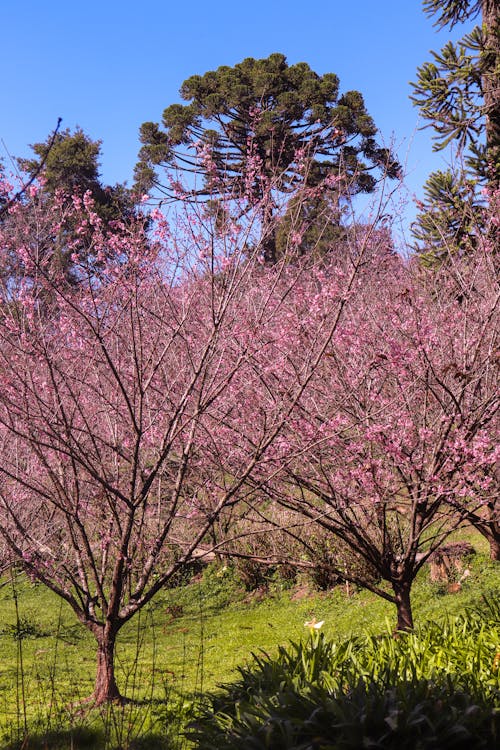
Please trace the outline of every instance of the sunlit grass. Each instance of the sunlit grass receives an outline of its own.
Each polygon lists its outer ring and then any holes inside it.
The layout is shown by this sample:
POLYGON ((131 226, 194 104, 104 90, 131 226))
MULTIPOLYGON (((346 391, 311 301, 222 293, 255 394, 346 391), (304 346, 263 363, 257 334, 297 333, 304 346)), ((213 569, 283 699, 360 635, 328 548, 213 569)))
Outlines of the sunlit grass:
MULTIPOLYGON (((61 747, 70 747, 79 732, 81 737, 73 747, 104 747, 127 746, 127 737, 164 736, 165 726, 188 711, 194 694, 235 679, 237 667, 251 662, 253 653, 276 653, 278 646, 306 637, 308 630, 303 624, 313 618, 324 620, 323 637, 337 641, 359 633, 379 633, 395 626, 395 607, 368 592, 350 589, 350 597, 341 585, 329 592, 296 596, 296 589, 282 591, 278 587, 263 597, 245 592, 230 570, 211 569, 199 580, 187 586, 162 592, 148 609, 125 627, 119 636, 117 650, 117 679, 123 693, 133 701, 129 706, 90 711, 82 701, 92 692, 95 670, 95 643, 93 637, 78 623, 69 607, 44 588, 18 576, 13 583, 3 578, 0 589, 0 735, 3 748, 27 731, 44 735, 52 729, 73 733, 61 747), (15 638, 17 622, 22 639, 15 638)), ((424 569, 414 586, 413 599, 416 623, 463 612, 466 608, 480 603, 483 592, 500 591, 500 567, 481 553, 471 562, 471 574, 458 594, 448 594, 444 585, 430 582, 424 569)), ((179 738, 179 730, 174 728, 173 734, 179 738)))

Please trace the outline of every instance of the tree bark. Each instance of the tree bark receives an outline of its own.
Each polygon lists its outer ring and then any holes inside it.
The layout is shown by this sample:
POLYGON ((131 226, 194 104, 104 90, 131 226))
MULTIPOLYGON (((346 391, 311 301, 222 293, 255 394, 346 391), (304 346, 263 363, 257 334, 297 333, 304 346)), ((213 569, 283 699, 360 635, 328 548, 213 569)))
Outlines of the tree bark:
POLYGON ((123 702, 123 698, 119 690, 115 679, 114 664, 116 639, 118 630, 107 623, 98 635, 96 635, 98 644, 97 657, 97 666, 95 686, 91 699, 97 706, 107 702, 123 702))
POLYGON ((490 559, 494 561, 500 561, 500 536, 492 534, 491 536, 487 536, 488 541, 490 546, 490 559))
POLYGON ((482 0, 482 18, 486 39, 485 69, 482 75, 482 82, 484 94, 484 102, 486 117, 486 146, 488 162, 488 170, 489 184, 492 192, 498 189, 500 185, 500 41, 500 26, 498 0, 482 0))
POLYGON ((276 245, 276 235, 274 229, 269 229, 264 233, 264 237, 262 241, 262 252, 264 263, 267 265, 275 265, 277 260, 276 245))
POLYGON ((497 519, 499 510, 498 503, 496 502, 488 505, 484 516, 479 518, 475 515, 472 519, 471 522, 474 527, 488 542, 490 549, 490 559, 496 561, 500 561, 500 524, 497 519))
POLYGON ((413 629, 413 619, 410 596, 411 587, 411 583, 406 581, 400 582, 393 582, 392 586, 395 596, 395 602, 397 610, 397 631, 407 631, 413 629))

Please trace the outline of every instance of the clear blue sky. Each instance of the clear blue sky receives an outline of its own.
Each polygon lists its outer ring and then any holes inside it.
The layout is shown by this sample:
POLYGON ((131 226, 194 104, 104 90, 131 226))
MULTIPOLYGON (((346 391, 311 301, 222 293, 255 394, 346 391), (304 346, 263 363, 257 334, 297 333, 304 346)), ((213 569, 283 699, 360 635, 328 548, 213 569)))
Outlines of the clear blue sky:
MULTIPOLYGON (((102 140, 101 174, 105 182, 130 181, 139 148, 138 129, 143 120, 159 121, 164 107, 179 100, 178 89, 185 78, 224 65, 232 65, 247 57, 266 57, 273 52, 283 52, 291 63, 306 61, 317 73, 334 72, 340 77, 341 91, 360 90, 386 144, 394 139, 400 158, 406 164, 408 194, 418 193, 430 171, 443 166, 443 157, 432 152, 430 130, 419 132, 418 112, 409 101, 409 80, 415 80, 417 66, 430 59, 429 49, 439 50, 449 38, 461 36, 465 29, 437 32, 423 12, 421 0, 257 0, 246 3, 228 0, 203 1, 138 0, 23 0, 0 0, 1 43, 0 52, 2 76, 0 122, 0 155, 29 156, 28 144, 45 139, 61 115, 63 128, 79 126, 94 139, 102 140)), ((411 206, 405 216, 413 215, 411 206)))

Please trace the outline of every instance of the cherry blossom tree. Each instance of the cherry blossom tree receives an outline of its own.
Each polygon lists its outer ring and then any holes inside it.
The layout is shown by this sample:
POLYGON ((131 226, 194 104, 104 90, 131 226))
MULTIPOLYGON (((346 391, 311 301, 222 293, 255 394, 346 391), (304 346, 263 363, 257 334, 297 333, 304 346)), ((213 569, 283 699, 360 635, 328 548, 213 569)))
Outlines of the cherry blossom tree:
POLYGON ((0 533, 12 556, 31 577, 43 583, 70 605, 79 620, 97 640, 97 672, 93 700, 97 703, 122 699, 114 673, 115 642, 121 628, 169 581, 201 555, 217 549, 220 540, 209 535, 219 519, 259 483, 257 467, 263 467, 290 414, 306 392, 313 373, 328 346, 359 268, 354 266, 331 299, 329 320, 309 343, 302 370, 286 386, 286 400, 281 400, 279 383, 273 413, 259 413, 260 433, 250 430, 242 448, 252 410, 244 412, 232 383, 252 386, 268 353, 279 353, 281 332, 289 302, 301 288, 301 267, 263 267, 258 235, 247 220, 242 228, 227 218, 223 234, 214 217, 189 207, 180 226, 173 226, 158 210, 150 217, 157 227, 145 238, 142 221, 118 223, 105 229, 89 195, 63 204, 38 202, 35 188, 31 200, 9 206, 9 227, 0 238, 1 252, 20 255, 27 274, 15 284, 4 283, 0 305, 0 533), (69 283, 63 272, 57 276, 45 243, 45 229, 56 231, 61 211, 72 212, 72 262, 79 284, 69 283), (238 456, 227 473, 228 457, 238 456))
POLYGON ((366 227, 350 243, 317 267, 291 252, 296 261, 263 264, 260 213, 239 225, 228 211, 219 216, 190 205, 175 226, 157 210, 149 217, 154 226, 146 238, 142 219, 104 228, 89 195, 62 204, 37 202, 36 188, 29 201, 10 203, 8 220, 0 229, 0 253, 20 255, 26 276, 3 284, 0 301, 0 535, 22 569, 64 599, 97 640, 96 703, 122 699, 114 674, 114 649, 120 629, 181 571, 202 555, 229 550, 234 539, 233 521, 256 516, 266 523, 276 503, 310 524, 318 524, 366 559, 382 578, 382 584, 348 575, 398 606, 398 628, 411 627, 410 585, 425 559, 463 518, 482 517, 493 494, 497 419, 498 283, 491 277, 488 252, 461 264, 458 257, 442 279, 406 264, 394 254, 387 235, 366 227), (71 249, 77 285, 55 272, 44 234, 57 229, 60 210, 73 211, 71 249))
MULTIPOLYGON (((494 211, 485 224, 485 232, 480 241, 478 250, 470 260, 465 255, 461 260, 452 262, 434 274, 422 274, 435 300, 441 305, 458 304, 462 319, 467 324, 469 337, 473 337, 474 330, 479 339, 485 331, 482 365, 483 370, 481 379, 476 382, 477 391, 484 399, 488 396, 494 400, 498 390, 499 351, 498 346, 499 323, 498 308, 499 290, 498 263, 493 238, 499 223, 497 208, 500 202, 498 193, 491 195, 491 205, 494 211)), ((500 561, 500 465, 498 460, 484 464, 484 476, 481 476, 481 465, 478 473, 474 473, 471 478, 470 494, 464 490, 460 496, 448 496, 447 501, 451 508, 456 508, 459 514, 475 527, 488 540, 491 560, 500 561), (482 500, 478 505, 469 501, 479 494, 482 500), (487 492, 481 491, 482 481, 488 488, 487 492), (475 485, 479 478, 481 484, 475 485)), ((452 367, 455 379, 469 381, 477 377, 478 360, 465 359, 461 370, 455 363, 452 367)), ((493 444, 499 431, 498 416, 488 428, 493 444)))
MULTIPOLYGON (((404 262, 368 236, 364 239, 371 247, 350 291, 350 297, 327 350, 315 369, 304 398, 295 405, 271 451, 266 466, 260 466, 252 504, 266 514, 270 500, 318 526, 366 561, 379 578, 365 577, 339 564, 338 574, 368 588, 397 606, 397 629, 413 627, 410 596, 413 579, 427 559, 464 520, 474 520, 492 533, 498 528, 498 495, 494 477, 498 459, 498 282, 493 275, 492 256, 487 252, 456 263, 453 272, 439 277, 404 262)), ((258 381, 240 383, 237 399, 254 416, 245 429, 262 430, 255 403, 264 416, 284 408, 289 388, 304 367, 310 344, 330 316, 328 300, 339 293, 338 282, 347 268, 333 267, 315 273, 315 287, 294 296, 294 306, 281 320, 281 355, 272 356, 259 370, 258 381)))

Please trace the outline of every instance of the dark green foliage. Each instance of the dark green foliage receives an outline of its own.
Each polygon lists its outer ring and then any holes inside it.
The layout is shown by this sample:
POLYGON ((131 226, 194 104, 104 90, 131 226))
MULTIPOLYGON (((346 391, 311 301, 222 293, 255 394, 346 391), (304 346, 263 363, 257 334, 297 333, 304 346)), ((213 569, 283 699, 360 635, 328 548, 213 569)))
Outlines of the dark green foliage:
POLYGON ((99 177, 98 170, 99 166, 98 162, 101 142, 92 140, 79 129, 73 134, 68 129, 59 132, 50 150, 48 141, 33 144, 31 147, 38 158, 19 160, 20 166, 30 174, 37 170, 41 160, 45 158, 44 176, 46 189, 53 194, 57 188, 70 192, 78 188, 83 191, 94 188, 98 182, 99 177))
MULTIPOLYGON (((56 131, 45 141, 31 145, 35 156, 31 159, 18 159, 19 166, 27 176, 23 187, 16 198, 25 204, 24 222, 33 222, 33 236, 37 240, 39 266, 34 273, 38 284, 41 273, 52 279, 56 277, 72 285, 78 284, 80 276, 75 270, 74 257, 87 262, 89 271, 97 269, 94 226, 97 220, 103 236, 110 232, 127 231, 132 222, 141 221, 146 229, 147 221, 142 219, 136 209, 133 193, 123 185, 107 186, 102 183, 99 173, 100 141, 94 141, 78 128, 73 134, 68 130, 56 131), (74 204, 75 197, 84 202, 85 210, 78 210, 74 204)), ((13 297, 18 284, 33 274, 33 269, 26 268, 15 248, 17 227, 15 217, 6 215, 5 221, 7 234, 10 225, 13 239, 12 249, 4 254, 0 275, 13 297)), ((44 293, 43 304, 47 309, 52 305, 48 295, 44 293)))
POLYGON ((412 100, 418 107, 423 118, 428 120, 435 133, 434 150, 439 151, 455 141, 462 153, 467 147, 471 151, 466 163, 485 181, 487 173, 487 158, 484 141, 485 115, 482 78, 487 61, 485 57, 485 46, 486 42, 483 30, 478 26, 456 45, 449 41, 439 53, 433 52, 433 62, 428 62, 418 69, 417 81, 412 84, 414 91, 412 100))
POLYGON ((328 697, 321 689, 313 688, 305 695, 281 692, 261 700, 255 700, 255 712, 244 710, 235 726, 231 724, 223 734, 195 735, 199 750, 254 750, 268 748, 275 750, 356 750, 367 747, 380 750, 444 750, 450 748, 465 750, 494 750, 496 733, 491 730, 491 713, 475 703, 468 695, 423 681, 409 687, 403 683, 383 689, 378 686, 359 683, 346 694, 336 699, 328 697))
POLYGON ((200 750, 255 750, 260 747, 278 750, 358 750, 363 747, 399 750, 403 748, 493 750, 499 737, 500 681, 495 659, 499 630, 494 611, 473 614, 442 624, 428 623, 419 631, 394 638, 390 635, 358 637, 336 644, 314 631, 306 642, 279 648, 278 657, 255 656, 253 666, 240 669, 240 680, 206 699, 198 719, 191 724, 190 735, 200 750))
POLYGON ((452 28, 456 23, 460 23, 475 17, 481 11, 482 0, 475 0, 475 3, 470 0, 423 0, 424 12, 432 16, 436 15, 438 16, 435 22, 437 26, 441 27, 449 25, 452 28))
POLYGON ((83 195, 88 190, 95 203, 96 210, 103 220, 122 219, 133 213, 133 201, 131 192, 122 185, 108 186, 102 184, 99 173, 99 164, 101 141, 94 141, 78 127, 73 134, 69 129, 58 132, 55 137, 50 137, 45 141, 31 145, 35 155, 33 159, 19 159, 18 162, 22 170, 30 176, 38 172, 43 163, 42 174, 45 192, 51 197, 59 190, 70 198, 73 194, 83 195))
POLYGON ((426 200, 414 225, 414 234, 419 244, 416 248, 428 255, 435 253, 441 260, 448 252, 467 251, 467 246, 485 223, 485 206, 480 194, 481 189, 486 188, 490 196, 498 190, 500 183, 500 33, 498 0, 483 0, 477 3, 470 0, 424 0, 424 11, 437 17, 436 24, 441 27, 467 21, 482 11, 482 26, 477 26, 457 43, 448 42, 439 53, 433 52, 433 61, 425 63, 418 71, 417 81, 413 85, 413 101, 419 108, 422 116, 434 130, 434 149, 439 151, 452 144, 456 146, 457 154, 463 162, 463 168, 457 174, 437 172, 430 177, 426 187, 426 200))
POLYGON ((239 598, 240 583, 234 569, 231 565, 212 564, 207 567, 203 573, 199 589, 199 602, 201 606, 215 610, 220 610, 228 606, 239 598))
POLYGON ((44 733, 40 736, 35 735, 23 736, 4 745, 4 750, 47 750, 48 747, 52 750, 68 750, 68 748, 82 750, 95 750, 96 747, 104 747, 105 740, 102 731, 85 728, 77 728, 67 731, 63 730, 44 733))
POLYGON ((41 628, 39 624, 28 617, 23 616, 15 623, 6 625, 1 629, 0 634, 5 636, 9 636, 19 641, 28 638, 45 638, 48 634, 45 630, 41 628))
POLYGON ((286 256, 291 259, 306 256, 314 262, 327 258, 331 253, 333 246, 345 238, 345 229, 340 223, 342 212, 339 193, 332 190, 321 189, 320 194, 309 197, 306 201, 300 194, 290 200, 285 214, 279 223, 276 234, 276 249, 278 257, 286 256))
POLYGON ((477 194, 475 182, 448 170, 433 172, 424 186, 424 201, 419 205, 421 212, 412 226, 412 232, 417 242, 416 249, 420 251, 423 260, 430 264, 445 260, 451 249, 459 249, 463 252, 473 247, 479 235, 484 228, 484 203, 477 194))
MULTIPOLYGON (((255 206, 271 189, 275 193, 287 193, 299 185, 317 186, 329 175, 339 179, 334 192, 344 195, 372 191, 379 176, 396 177, 400 167, 387 149, 379 146, 375 139, 377 129, 366 109, 362 95, 355 90, 339 95, 339 79, 332 72, 319 76, 305 62, 289 66, 284 55, 276 53, 265 59, 248 58, 233 67, 221 66, 217 70, 193 76, 182 84, 180 92, 187 105, 174 104, 164 109, 162 125, 148 121, 142 125, 140 160, 136 168, 137 185, 142 192, 156 186, 171 195, 171 191, 157 174, 158 166, 203 174, 203 184, 192 190, 192 197, 211 199, 215 197, 244 197, 249 207, 255 206), (210 165, 200 160, 200 150, 208 146, 210 165)), ((268 222, 275 209, 267 206, 264 220, 268 222)))

